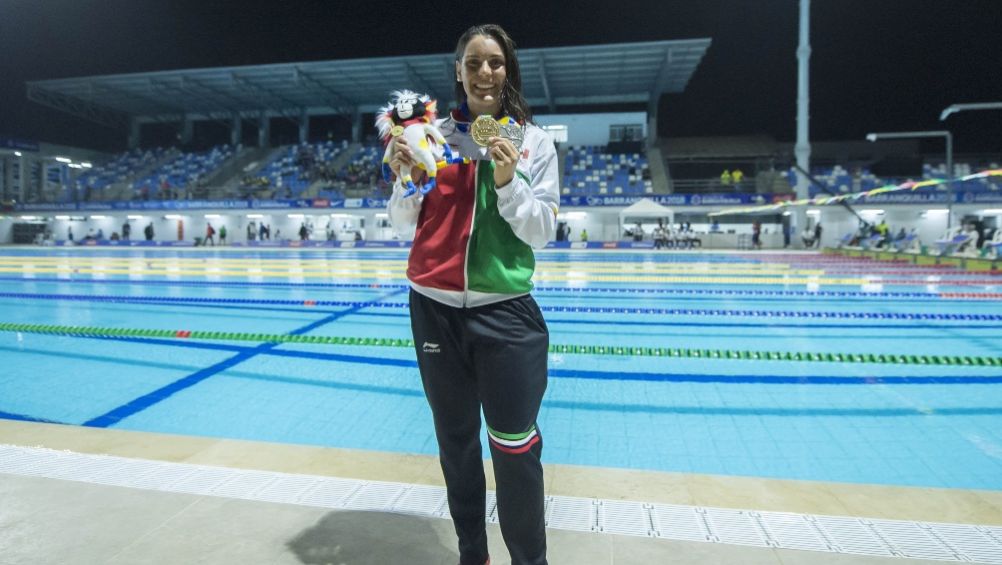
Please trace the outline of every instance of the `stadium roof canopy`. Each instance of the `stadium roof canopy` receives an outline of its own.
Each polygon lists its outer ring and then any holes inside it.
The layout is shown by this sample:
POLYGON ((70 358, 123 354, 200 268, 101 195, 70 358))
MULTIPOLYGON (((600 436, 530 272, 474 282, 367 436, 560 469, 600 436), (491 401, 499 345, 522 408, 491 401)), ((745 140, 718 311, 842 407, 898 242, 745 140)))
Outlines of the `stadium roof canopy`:
MULTIPOLYGON (((454 69, 452 53, 182 70, 35 81, 27 83, 28 99, 105 125, 127 127, 131 124, 188 120, 230 120, 236 117, 284 116, 297 121, 303 115, 340 114, 348 115, 375 111, 389 99, 389 91, 406 88, 428 94, 442 101, 452 101, 454 69)), ((558 106, 582 106, 645 102, 653 110, 661 93, 682 93, 710 44, 710 38, 532 49, 519 49, 524 94, 533 108, 555 112, 558 106)))

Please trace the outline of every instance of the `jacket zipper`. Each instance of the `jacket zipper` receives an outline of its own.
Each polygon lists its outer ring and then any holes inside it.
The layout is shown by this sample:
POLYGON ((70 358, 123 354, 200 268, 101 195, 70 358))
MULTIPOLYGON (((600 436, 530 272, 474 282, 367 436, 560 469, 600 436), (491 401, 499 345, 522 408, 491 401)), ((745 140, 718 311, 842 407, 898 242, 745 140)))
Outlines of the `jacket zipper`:
POLYGON ((470 233, 467 242, 466 250, 463 267, 464 287, 462 304, 463 308, 467 308, 469 297, 468 276, 470 248, 472 240, 472 235, 475 224, 477 202, 479 186, 479 171, 482 160, 478 159, 476 162, 473 186, 473 197, 470 228, 470 233))

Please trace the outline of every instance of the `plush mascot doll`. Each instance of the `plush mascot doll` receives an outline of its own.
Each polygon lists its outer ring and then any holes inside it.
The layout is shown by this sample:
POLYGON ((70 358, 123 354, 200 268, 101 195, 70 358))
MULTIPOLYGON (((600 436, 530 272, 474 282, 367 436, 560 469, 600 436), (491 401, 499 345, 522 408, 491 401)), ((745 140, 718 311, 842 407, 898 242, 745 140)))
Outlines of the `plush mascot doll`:
POLYGON ((437 170, 449 164, 470 161, 463 158, 454 158, 451 149, 441 133, 433 124, 437 114, 437 103, 427 95, 420 95, 409 90, 393 91, 391 103, 381 109, 376 120, 376 124, 381 139, 386 146, 382 164, 383 176, 388 183, 392 181, 392 171, 389 164, 395 153, 393 138, 403 136, 414 154, 418 167, 427 173, 428 181, 420 188, 413 182, 411 166, 401 167, 401 181, 406 188, 405 196, 409 196, 420 190, 421 194, 426 194, 435 188, 437 170))

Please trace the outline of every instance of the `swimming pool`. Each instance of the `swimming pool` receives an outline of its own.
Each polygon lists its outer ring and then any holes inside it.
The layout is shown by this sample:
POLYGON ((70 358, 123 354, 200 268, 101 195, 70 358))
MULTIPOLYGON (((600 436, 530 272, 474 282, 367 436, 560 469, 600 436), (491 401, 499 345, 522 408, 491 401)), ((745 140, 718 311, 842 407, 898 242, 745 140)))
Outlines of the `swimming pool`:
MULTIPOLYGON (((539 253, 535 294, 551 330, 550 381, 538 422, 545 440, 544 462, 664 471, 950 488, 1002 489, 1002 278, 944 268, 883 263, 815 254, 548 251, 539 253)), ((91 250, 7 249, 0 251, 0 322, 9 325, 0 335, 0 418, 100 427, 426 454, 438 452, 411 347, 404 270, 407 251, 91 250)))

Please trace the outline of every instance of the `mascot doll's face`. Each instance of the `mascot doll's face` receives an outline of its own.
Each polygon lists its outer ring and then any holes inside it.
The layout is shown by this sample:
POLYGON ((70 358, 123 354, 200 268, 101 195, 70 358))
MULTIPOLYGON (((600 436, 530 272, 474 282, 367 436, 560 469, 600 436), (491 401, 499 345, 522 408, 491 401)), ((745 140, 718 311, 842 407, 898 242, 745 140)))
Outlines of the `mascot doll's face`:
POLYGON ((407 120, 412 118, 421 116, 423 113, 423 106, 417 98, 402 98, 395 104, 394 111, 398 120, 407 120))

